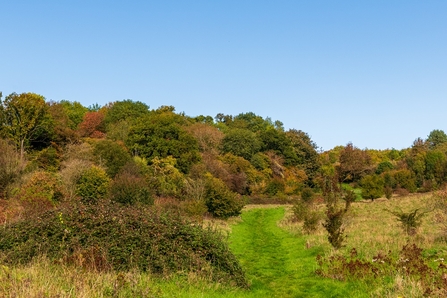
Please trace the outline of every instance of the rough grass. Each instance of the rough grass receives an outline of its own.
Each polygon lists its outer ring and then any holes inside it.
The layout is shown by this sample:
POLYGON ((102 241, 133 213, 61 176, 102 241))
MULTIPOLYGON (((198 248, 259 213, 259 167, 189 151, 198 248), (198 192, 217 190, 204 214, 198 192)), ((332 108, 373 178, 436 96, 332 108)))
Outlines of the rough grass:
MULTIPOLYGON (((325 279, 314 274, 316 267, 315 258, 317 254, 331 255, 336 253, 327 242, 325 230, 321 226, 313 235, 305 235, 302 231, 302 224, 294 222, 291 217, 291 206, 247 206, 240 217, 233 218, 228 221, 215 220, 205 221, 205 225, 217 227, 229 234, 230 248, 238 258, 252 286, 249 290, 232 288, 195 273, 178 272, 162 277, 134 270, 122 273, 114 272, 95 272, 68 265, 54 264, 44 257, 35 260, 27 266, 0 266, 0 297, 391 297, 421 297, 424 291, 417 282, 399 275, 393 276, 379 284, 367 285, 362 282, 348 283, 325 279)), ((373 256, 379 251, 400 250, 409 239, 393 215, 385 211, 397 208, 408 211, 418 208, 433 208, 432 195, 413 195, 404 197, 396 197, 390 200, 382 199, 353 203, 346 222, 347 245, 337 253, 347 255, 352 247, 356 248, 359 254, 367 259, 373 256)), ((423 248, 425 255, 441 256, 447 252, 447 245, 441 241, 445 227, 440 223, 438 211, 433 211, 423 218, 422 225, 413 241, 423 248)), ((319 211, 324 212, 323 204, 319 211)))

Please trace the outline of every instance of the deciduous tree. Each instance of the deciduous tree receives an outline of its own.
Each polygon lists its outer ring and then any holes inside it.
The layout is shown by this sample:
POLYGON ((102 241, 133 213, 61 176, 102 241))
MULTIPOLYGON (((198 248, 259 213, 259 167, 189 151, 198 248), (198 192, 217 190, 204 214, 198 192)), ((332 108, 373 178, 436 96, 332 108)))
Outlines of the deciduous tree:
POLYGON ((48 134, 48 132, 52 131, 52 125, 51 118, 48 112, 48 107, 43 96, 33 93, 24 93, 20 94, 12 93, 6 97, 4 101, 0 100, 0 122, 2 134, 8 138, 14 141, 20 150, 20 154, 22 161, 24 156, 25 150, 31 141, 37 141, 42 140, 43 135, 48 134))

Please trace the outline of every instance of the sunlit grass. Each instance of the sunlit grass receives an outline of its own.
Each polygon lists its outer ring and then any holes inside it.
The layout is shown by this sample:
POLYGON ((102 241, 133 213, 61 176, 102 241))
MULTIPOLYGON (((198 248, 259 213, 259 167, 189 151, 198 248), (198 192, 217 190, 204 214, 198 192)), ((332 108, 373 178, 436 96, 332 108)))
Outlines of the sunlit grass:
MULTIPOLYGON (((394 216, 385 210, 395 210, 399 208, 405 211, 421 208, 425 210, 433 210, 432 196, 428 194, 398 197, 353 203, 346 217, 346 246, 338 252, 332 249, 327 240, 326 232, 321 225, 313 235, 303 234, 301 223, 297 223, 292 220, 291 206, 267 205, 252 205, 244 208, 243 214, 228 221, 214 220, 204 220, 204 225, 213 227, 227 234, 231 249, 239 259, 251 283, 251 288, 247 290, 233 288, 187 272, 182 272, 169 276, 163 276, 134 271, 122 273, 116 272, 95 272, 76 267, 53 263, 43 257, 26 266, 8 267, 0 265, 0 297, 252 297, 420 297, 423 293, 421 286, 416 282, 401 276, 393 276, 386 281, 368 285, 363 282, 349 283, 326 279, 315 275, 317 254, 331 255, 337 253, 347 254, 351 248, 355 247, 360 255, 366 259, 372 258, 378 252, 399 251, 409 239, 394 216)), ((411 239, 428 253, 435 252, 439 255, 447 254, 446 243, 438 240, 445 230, 435 210, 425 216, 417 235, 411 239)), ((323 204, 317 207, 323 214, 325 209, 323 204)))

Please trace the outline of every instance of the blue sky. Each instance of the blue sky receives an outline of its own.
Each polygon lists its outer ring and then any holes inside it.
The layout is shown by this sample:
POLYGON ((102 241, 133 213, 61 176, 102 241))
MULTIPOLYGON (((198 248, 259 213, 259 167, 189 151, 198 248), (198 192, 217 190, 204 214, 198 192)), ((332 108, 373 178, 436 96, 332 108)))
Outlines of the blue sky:
POLYGON ((293 128, 307 132, 316 143, 325 150, 352 142, 356 147, 377 149, 409 147, 418 136, 424 138, 434 129, 447 130, 447 1, 280 1, 94 1, 26 1, 16 0, 0 3, 0 36, 2 43, 0 50, 0 90, 5 95, 15 92, 36 92, 53 101, 63 100, 78 101, 85 105, 129 99, 145 102, 153 109, 163 105, 174 105, 177 111, 192 116, 222 113, 234 115, 244 112, 250 112, 284 122, 286 129, 293 128))

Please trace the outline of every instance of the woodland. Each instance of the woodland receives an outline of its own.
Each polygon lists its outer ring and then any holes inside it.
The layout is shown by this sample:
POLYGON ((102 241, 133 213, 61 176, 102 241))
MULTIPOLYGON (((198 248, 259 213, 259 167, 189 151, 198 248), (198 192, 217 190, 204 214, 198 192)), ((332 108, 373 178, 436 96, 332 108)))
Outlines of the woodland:
POLYGON ((189 116, 171 106, 152 107, 140 101, 124 100, 86 107, 75 101, 48 101, 41 95, 33 93, 13 93, 4 97, 0 95, 0 267, 0 296, 145 297, 218 297, 276 296, 281 297, 344 297, 348 294, 358 297, 405 295, 409 297, 429 296, 440 297, 447 293, 447 267, 440 260, 446 255, 447 181, 447 134, 435 128, 424 138, 416 138, 407 149, 358 149, 352 142, 323 152, 306 132, 296 129, 285 130, 282 122, 248 112, 235 115, 189 116), (54 281, 54 285, 45 287, 34 283, 36 274, 54 281), (262 274, 267 264, 276 262, 281 270, 262 274), (274 254, 278 257, 255 266, 264 253, 266 261, 274 254), (58 284, 52 273, 67 278, 58 284), (102 280, 97 286, 91 286, 91 279, 102 280), (367 234, 382 235, 367 241, 367 234), (82 276, 78 284, 72 280, 74 276, 82 276), (274 280, 282 281, 283 287, 279 289, 274 280), (22 290, 28 281, 30 292, 22 290), (284 272, 296 279, 289 281, 284 272), (284 248, 284 255, 279 256, 280 247, 284 248))

